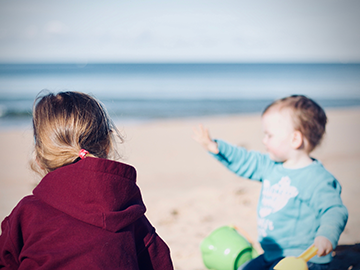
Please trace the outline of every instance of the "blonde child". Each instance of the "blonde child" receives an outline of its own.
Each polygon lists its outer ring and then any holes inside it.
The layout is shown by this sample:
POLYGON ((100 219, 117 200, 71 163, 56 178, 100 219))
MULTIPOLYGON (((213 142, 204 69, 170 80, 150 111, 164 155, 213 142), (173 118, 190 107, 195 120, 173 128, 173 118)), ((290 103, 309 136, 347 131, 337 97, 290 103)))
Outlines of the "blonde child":
POLYGON ((37 187, 33 190, 33 194, 22 199, 12 212, 2 223, 0 241, 0 269, 173 269, 169 248, 156 233, 154 228, 144 215, 146 209, 141 197, 140 191, 136 184, 136 171, 132 166, 107 159, 115 149, 115 138, 118 133, 104 109, 97 100, 86 94, 75 92, 62 92, 55 95, 50 93, 37 99, 33 111, 33 127, 35 142, 35 155, 32 165, 33 169, 45 175, 37 187))
POLYGON ((319 161, 309 155, 320 142, 324 134, 327 120, 326 114, 320 106, 312 100, 304 96, 294 95, 276 101, 268 106, 262 114, 262 124, 264 135, 263 142, 269 155, 262 154, 254 151, 248 151, 243 148, 234 146, 220 140, 213 140, 210 136, 208 130, 201 126, 195 130, 194 139, 205 147, 211 154, 231 171, 242 177, 262 182, 262 188, 258 205, 258 230, 259 242, 265 252, 241 268, 246 270, 271 269, 285 256, 298 256, 311 245, 315 245, 318 249, 317 255, 308 264, 310 270, 321 269, 327 269, 332 258, 330 253, 336 246, 347 221, 348 213, 340 197, 341 187, 337 180, 327 171, 319 161))

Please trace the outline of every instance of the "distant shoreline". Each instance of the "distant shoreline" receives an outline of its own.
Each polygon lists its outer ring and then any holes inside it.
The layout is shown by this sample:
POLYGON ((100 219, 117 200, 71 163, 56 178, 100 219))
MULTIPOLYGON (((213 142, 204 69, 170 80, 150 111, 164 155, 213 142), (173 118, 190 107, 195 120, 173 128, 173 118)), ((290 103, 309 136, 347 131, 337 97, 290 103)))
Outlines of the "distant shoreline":
MULTIPOLYGON (((185 121, 187 120, 191 121, 195 119, 212 118, 216 118, 237 116, 258 115, 260 118, 261 110, 255 111, 247 111, 235 113, 217 113, 219 114, 212 113, 191 115, 183 116, 175 115, 171 117, 130 117, 118 115, 110 115, 111 118, 116 125, 122 127, 131 126, 135 126, 140 125, 146 123, 151 123, 164 121, 179 120, 185 121)), ((32 118, 30 114, 29 116, 25 117, 0 117, 0 132, 5 131, 32 130, 32 118)), ((359 105, 347 106, 324 106, 325 110, 328 111, 356 110, 360 110, 360 103, 359 105)))

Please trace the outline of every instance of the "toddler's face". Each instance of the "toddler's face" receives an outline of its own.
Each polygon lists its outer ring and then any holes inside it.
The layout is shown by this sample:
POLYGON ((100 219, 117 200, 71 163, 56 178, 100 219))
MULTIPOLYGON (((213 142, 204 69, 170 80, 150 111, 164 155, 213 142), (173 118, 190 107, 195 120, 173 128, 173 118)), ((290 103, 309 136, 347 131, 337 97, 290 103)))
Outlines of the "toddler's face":
POLYGON ((288 109, 283 109, 281 110, 274 108, 264 114, 262 118, 262 126, 264 134, 263 142, 269 154, 271 159, 278 162, 282 162, 286 161, 289 157, 290 153, 293 149, 291 146, 291 141, 293 137, 294 131, 293 125, 290 112, 288 109))

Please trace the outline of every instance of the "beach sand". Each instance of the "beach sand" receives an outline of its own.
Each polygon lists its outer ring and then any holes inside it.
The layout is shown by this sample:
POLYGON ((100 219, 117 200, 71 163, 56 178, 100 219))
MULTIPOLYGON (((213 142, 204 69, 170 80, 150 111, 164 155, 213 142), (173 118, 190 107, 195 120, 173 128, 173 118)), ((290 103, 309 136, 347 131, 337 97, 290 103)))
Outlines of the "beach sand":
MULTIPOLYGON (((123 162, 133 165, 138 171, 138 181, 147 209, 146 215, 156 228, 158 233, 170 247, 175 269, 180 270, 205 270, 199 247, 202 240, 219 226, 232 225, 242 228, 253 242, 255 246, 261 253, 261 249, 256 241, 256 208, 261 184, 240 178, 230 172, 209 155, 192 138, 193 128, 200 123, 208 127, 212 136, 254 150, 263 151, 260 115, 251 115, 223 116, 192 119, 174 119, 124 126, 118 123, 119 130, 125 135, 125 143, 118 148, 123 157, 123 162)), ((329 120, 326 136, 321 146, 313 153, 339 181, 343 187, 342 198, 349 211, 349 220, 345 230, 341 237, 331 269, 360 269, 360 145, 358 138, 360 131, 360 108, 348 109, 327 110, 329 120)), ((0 131, 0 220, 5 217, 23 196, 30 194, 38 177, 29 169, 28 160, 31 155, 33 140, 30 128, 0 131)))

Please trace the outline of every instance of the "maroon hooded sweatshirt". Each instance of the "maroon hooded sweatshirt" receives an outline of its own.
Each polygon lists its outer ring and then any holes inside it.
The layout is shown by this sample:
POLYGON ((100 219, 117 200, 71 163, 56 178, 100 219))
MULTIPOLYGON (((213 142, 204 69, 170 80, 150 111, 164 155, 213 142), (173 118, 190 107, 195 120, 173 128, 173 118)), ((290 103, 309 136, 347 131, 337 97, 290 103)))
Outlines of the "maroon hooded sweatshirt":
POLYGON ((8 217, 1 224, 2 233, 0 237, 0 269, 112 269, 162 269, 166 270, 173 269, 169 248, 156 233, 154 228, 144 215, 146 209, 142 200, 139 188, 136 184, 136 170, 131 166, 121 163, 104 159, 88 157, 73 164, 59 168, 47 174, 33 191, 33 195, 23 198, 8 217))

